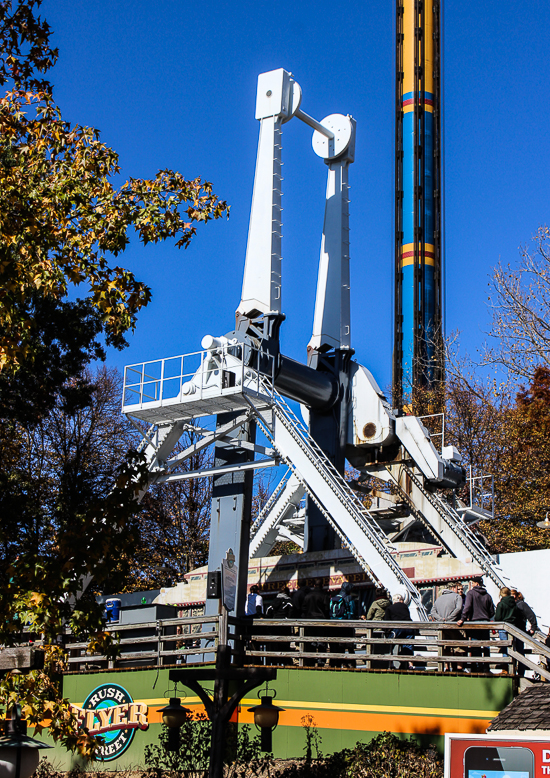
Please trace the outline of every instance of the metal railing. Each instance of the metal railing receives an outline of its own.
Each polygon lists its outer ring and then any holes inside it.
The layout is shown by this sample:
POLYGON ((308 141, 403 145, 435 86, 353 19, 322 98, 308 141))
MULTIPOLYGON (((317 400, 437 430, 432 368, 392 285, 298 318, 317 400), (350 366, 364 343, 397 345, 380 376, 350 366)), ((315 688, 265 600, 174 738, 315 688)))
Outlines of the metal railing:
MULTIPOLYGON (((391 553, 394 547, 368 510, 361 502, 345 480, 283 398, 273 387, 269 387, 274 401, 271 411, 284 426, 305 455, 313 465, 319 475, 334 493, 349 517, 359 528, 367 540, 377 551, 397 579, 415 601, 418 611, 426 617, 419 594, 414 586, 405 575, 391 553)), ((370 573, 370 569, 362 554, 348 538, 341 525, 336 523, 309 484, 303 482, 306 490, 339 536, 343 543, 351 552, 363 569, 370 573)), ((258 422, 273 446, 277 449, 277 441, 269 425, 259 414, 258 422)), ((278 451, 289 467, 295 473, 296 463, 289 459, 286 452, 278 451)), ((264 378, 262 385, 267 383, 264 378)))
POLYGON ((245 344, 236 344, 228 343, 218 347, 166 358, 126 366, 124 372, 122 409, 126 412, 139 407, 150 405, 161 405, 165 402, 176 401, 185 402, 209 397, 213 393, 232 393, 246 390, 250 390, 269 395, 273 380, 274 360, 245 344), (264 368, 268 367, 271 374, 271 382, 263 379, 263 372, 255 369, 261 362, 264 368), (264 364, 267 357, 268 365, 264 364))

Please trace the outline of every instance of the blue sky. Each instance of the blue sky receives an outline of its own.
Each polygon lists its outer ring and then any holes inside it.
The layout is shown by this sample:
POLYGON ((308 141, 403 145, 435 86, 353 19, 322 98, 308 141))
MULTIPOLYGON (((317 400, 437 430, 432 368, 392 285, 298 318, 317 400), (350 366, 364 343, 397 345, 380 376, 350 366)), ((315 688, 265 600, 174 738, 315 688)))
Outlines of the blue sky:
MULTIPOLYGON (((179 252, 171 243, 143 248, 135 239, 121 261, 153 288, 153 301, 141 315, 128 350, 109 353, 108 364, 116 366, 198 350, 203 334, 221 334, 231 329, 240 295, 259 125, 254 116, 257 74, 280 67, 291 71, 303 89, 302 109, 319 120, 332 113, 351 113, 357 121, 356 161, 350 168, 351 204, 352 341, 358 360, 369 367, 383 387, 391 378, 393 287, 394 0, 374 2, 287 2, 206 0, 193 4, 171 1, 44 0, 41 11, 53 28, 61 59, 51 74, 57 100, 67 120, 100 128, 102 140, 119 152, 124 176, 152 177, 159 168, 174 168, 190 178, 200 175, 214 184, 214 191, 231 204, 231 217, 203 227, 189 250, 179 252)), ((491 321, 486 305, 491 270, 498 261, 516 263, 519 248, 548 220, 550 103, 547 34, 550 24, 550 4, 488 0, 481 3, 446 0, 444 21, 446 292, 446 331, 460 330, 463 348, 476 352, 491 321)), ((288 317, 282 328, 283 352, 303 361, 311 330, 324 204, 325 166, 311 149, 311 130, 295 119, 284 127, 283 309, 288 317)))

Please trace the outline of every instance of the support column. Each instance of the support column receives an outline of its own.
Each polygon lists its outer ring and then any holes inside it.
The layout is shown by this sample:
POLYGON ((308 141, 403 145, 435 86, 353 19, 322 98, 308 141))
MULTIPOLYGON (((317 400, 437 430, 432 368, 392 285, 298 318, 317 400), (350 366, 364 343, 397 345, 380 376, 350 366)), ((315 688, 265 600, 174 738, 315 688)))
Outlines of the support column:
MULTIPOLYGON (((229 548, 233 549, 238 572, 236 599, 236 616, 243 616, 246 599, 253 486, 253 470, 245 470, 214 476, 213 483, 208 572, 221 571, 221 563, 229 548)), ((215 467, 246 463, 254 460, 254 451, 226 443, 220 442, 215 445, 215 467)), ((231 437, 237 440, 255 443, 256 424, 251 420, 240 427, 231 437)), ((206 615, 216 615, 218 611, 218 600, 206 600, 206 615)), ((217 418, 217 428, 228 423, 236 414, 220 414, 217 418)))

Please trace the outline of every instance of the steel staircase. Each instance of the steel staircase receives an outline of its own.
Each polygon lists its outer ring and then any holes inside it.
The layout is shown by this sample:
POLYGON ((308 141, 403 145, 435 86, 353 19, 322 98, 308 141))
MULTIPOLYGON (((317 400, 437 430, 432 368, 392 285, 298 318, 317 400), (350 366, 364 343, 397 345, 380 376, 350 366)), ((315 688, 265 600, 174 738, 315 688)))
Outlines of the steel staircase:
POLYGON ((395 560, 392 553, 395 549, 377 523, 324 453, 319 447, 285 401, 264 378, 264 391, 273 399, 268 409, 251 396, 249 402, 255 413, 257 421, 267 438, 340 537, 344 546, 348 548, 362 568, 371 576, 379 581, 391 592, 404 589, 409 595, 420 620, 427 620, 427 615, 422 603, 420 594, 395 560))
POLYGON ((502 569, 498 566, 477 537, 471 530, 457 511, 438 494, 426 489, 420 476, 409 465, 398 465, 400 472, 397 477, 394 467, 387 469, 402 497, 406 501, 414 515, 444 543, 453 556, 464 559, 468 555, 499 588, 506 586, 502 569), (403 480, 409 480, 409 489, 404 488, 403 480))

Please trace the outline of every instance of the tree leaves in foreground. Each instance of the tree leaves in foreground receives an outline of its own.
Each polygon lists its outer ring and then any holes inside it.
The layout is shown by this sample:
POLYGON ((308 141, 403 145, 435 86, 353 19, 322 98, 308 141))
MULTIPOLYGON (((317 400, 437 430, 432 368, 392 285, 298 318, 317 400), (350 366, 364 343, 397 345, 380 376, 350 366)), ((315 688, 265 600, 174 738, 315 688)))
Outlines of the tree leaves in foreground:
POLYGON ((221 217, 229 209, 200 178, 189 180, 176 171, 160 170, 153 179, 130 178, 118 186, 120 167, 117 153, 101 143, 98 130, 65 122, 53 99, 51 83, 42 77, 57 59, 48 24, 36 15, 42 0, 0 1, 0 82, 6 90, 0 101, 0 506, 2 521, 0 528, 0 641, 5 644, 25 642, 33 635, 44 638, 47 649, 46 672, 20 676, 16 691, 8 677, 0 685, 0 705, 6 710, 18 694, 30 725, 48 721, 52 736, 89 758, 98 743, 77 729, 66 700, 60 699, 57 672, 63 657, 55 641, 67 629, 89 639, 90 650, 111 654, 117 649, 104 629, 103 614, 93 594, 101 588, 121 589, 135 534, 136 496, 145 484, 145 466, 142 455, 119 448, 126 440, 119 409, 119 389, 114 376, 105 371, 94 377, 85 370, 91 361, 104 356, 102 342, 123 348, 127 331, 135 326, 137 313, 150 300, 151 290, 117 262, 134 233, 143 244, 173 238, 177 247, 187 247, 196 232, 196 224, 221 217), (75 302, 75 287, 83 294, 75 302))
MULTIPOLYGON (((126 572, 123 565, 112 563, 128 555, 135 537, 136 496, 145 478, 145 466, 136 452, 126 453, 131 440, 125 419, 120 415, 120 381, 116 372, 103 369, 96 374, 82 373, 56 392, 46 413, 25 423, 13 418, 8 408, 0 404, 0 516, 0 642, 6 646, 42 637, 46 650, 46 669, 3 680, 0 686, 0 705, 8 710, 18 694, 27 720, 32 726, 49 722, 50 734, 68 748, 77 748, 83 756, 91 756, 98 743, 77 728, 77 723, 67 704, 59 695, 58 674, 64 663, 62 644, 66 629, 88 641, 91 650, 111 655, 117 651, 110 633, 105 632, 103 608, 96 602, 95 592, 121 585, 126 572)), ((11 384, 5 375, 0 379, 0 399, 3 386, 11 384)))
POLYGON ((87 299, 100 313, 107 343, 120 348, 125 344, 124 333, 135 326, 138 311, 150 301, 151 290, 128 270, 112 262, 129 244, 129 230, 135 231, 143 244, 174 238, 178 247, 187 247, 196 232, 196 223, 218 218, 227 212, 227 205, 213 194, 211 185, 198 178, 188 182, 180 173, 163 169, 152 179, 130 179, 117 189, 112 181, 120 172, 117 154, 99 141, 99 131, 88 127, 72 126, 64 120, 48 93, 11 91, 0 100, 0 367, 18 365, 22 358, 32 357, 31 345, 36 324, 28 313, 27 302, 30 295, 63 300, 73 284, 87 286, 87 299))

